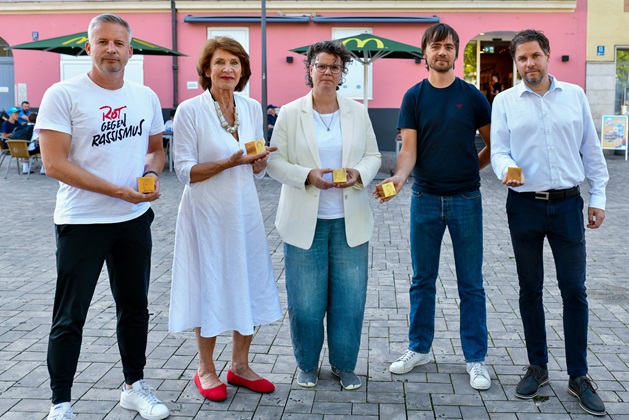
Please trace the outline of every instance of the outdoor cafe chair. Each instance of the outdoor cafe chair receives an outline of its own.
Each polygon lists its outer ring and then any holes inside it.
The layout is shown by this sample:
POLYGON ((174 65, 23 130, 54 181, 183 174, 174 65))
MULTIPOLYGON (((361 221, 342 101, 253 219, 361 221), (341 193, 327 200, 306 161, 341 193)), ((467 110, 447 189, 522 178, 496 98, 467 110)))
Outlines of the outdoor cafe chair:
POLYGON ((10 151, 9 151, 8 147, 5 147, 5 141, 9 140, 8 138, 2 137, 0 135, 0 168, 4 161, 6 157, 6 156, 10 155, 10 151))
POLYGON ((29 155, 28 146, 30 142, 26 140, 7 140, 6 142, 8 146, 10 154, 10 160, 5 175, 5 179, 7 178, 11 163, 12 159, 15 158, 18 171, 18 175, 22 173, 21 169, 20 171, 19 159, 24 159, 28 160, 28 164, 27 179, 29 178, 31 171, 31 165, 34 160, 40 156, 39 152, 38 154, 29 155))

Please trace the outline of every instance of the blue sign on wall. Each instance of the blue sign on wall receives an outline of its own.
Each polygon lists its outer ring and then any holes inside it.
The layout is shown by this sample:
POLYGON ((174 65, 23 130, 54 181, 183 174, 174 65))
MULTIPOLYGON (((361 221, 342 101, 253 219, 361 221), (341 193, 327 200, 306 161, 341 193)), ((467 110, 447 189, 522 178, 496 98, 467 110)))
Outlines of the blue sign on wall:
POLYGON ((32 40, 35 41, 39 40, 39 32, 35 31, 33 31, 32 34, 32 40))
POLYGON ((597 55, 600 56, 604 56, 605 54, 605 46, 597 46, 597 55))

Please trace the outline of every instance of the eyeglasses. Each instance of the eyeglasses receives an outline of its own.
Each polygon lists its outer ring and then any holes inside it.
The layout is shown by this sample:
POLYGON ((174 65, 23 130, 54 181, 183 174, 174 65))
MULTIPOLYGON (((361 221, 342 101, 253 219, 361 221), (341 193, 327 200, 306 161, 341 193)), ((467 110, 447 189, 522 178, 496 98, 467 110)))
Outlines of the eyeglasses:
POLYGON ((316 70, 316 71, 320 73, 324 73, 329 69, 332 74, 339 74, 343 70, 342 66, 336 64, 332 65, 329 65, 321 63, 316 62, 312 65, 316 70))

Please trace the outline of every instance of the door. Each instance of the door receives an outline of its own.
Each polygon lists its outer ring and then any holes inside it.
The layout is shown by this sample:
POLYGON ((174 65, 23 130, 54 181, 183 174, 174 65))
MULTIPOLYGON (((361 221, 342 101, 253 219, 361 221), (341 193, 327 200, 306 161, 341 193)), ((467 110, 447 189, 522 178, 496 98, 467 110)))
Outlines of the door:
MULTIPOLYGON (((207 29, 207 39, 213 38, 219 36, 226 36, 231 38, 239 42, 243 47, 246 52, 250 55, 249 42, 249 28, 244 27, 240 28, 229 28, 211 27, 207 29)), ((251 78, 244 89, 240 92, 235 92, 235 94, 241 95, 245 97, 250 97, 250 88, 251 78)))
MULTIPOLYGON (((4 108, 6 110, 11 107, 15 106, 15 90, 14 75, 14 62, 12 56, 0 57, 0 108, 4 108)), ((0 38, 0 44, 2 41, 0 38)))

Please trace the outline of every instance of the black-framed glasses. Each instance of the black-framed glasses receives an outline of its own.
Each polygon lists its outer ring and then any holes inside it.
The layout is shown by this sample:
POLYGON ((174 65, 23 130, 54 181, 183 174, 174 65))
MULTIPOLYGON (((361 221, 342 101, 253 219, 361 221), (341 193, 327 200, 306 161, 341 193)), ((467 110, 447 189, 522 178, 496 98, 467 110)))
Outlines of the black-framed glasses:
POLYGON ((332 74, 339 74, 343 70, 342 66, 341 66, 337 64, 330 65, 322 63, 316 62, 312 65, 316 70, 316 71, 320 73, 324 73, 329 69, 332 74))

